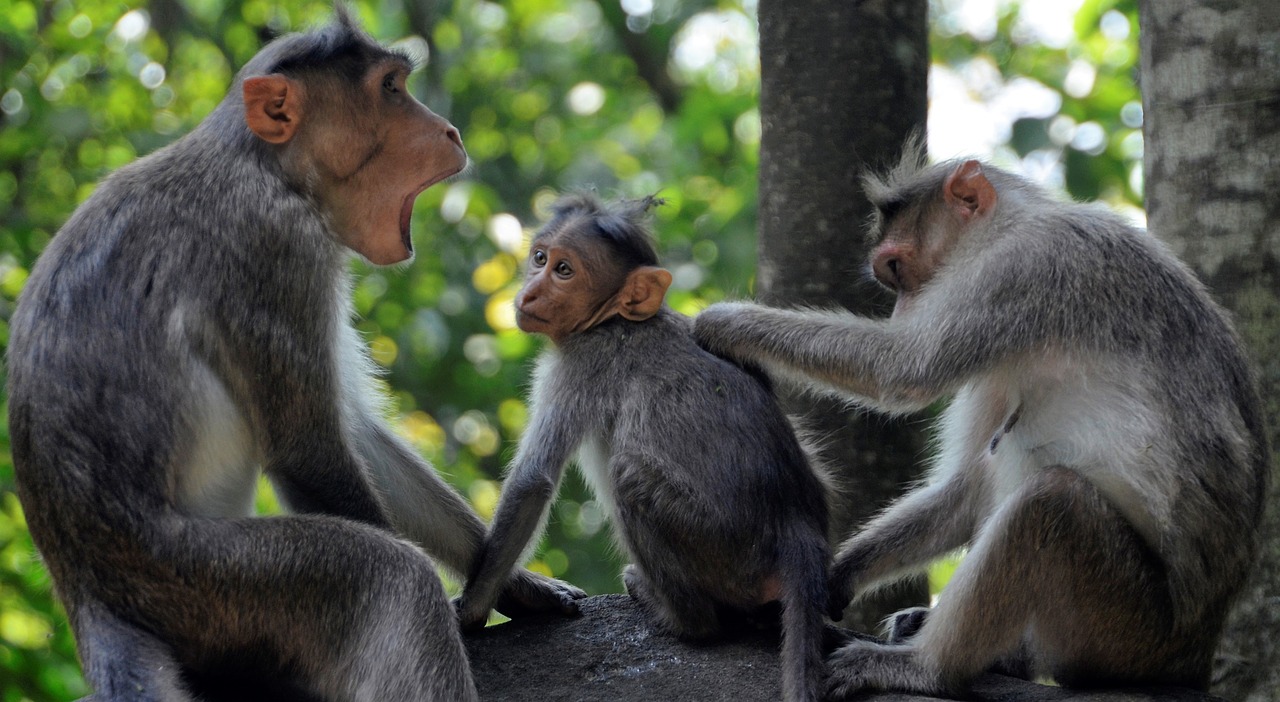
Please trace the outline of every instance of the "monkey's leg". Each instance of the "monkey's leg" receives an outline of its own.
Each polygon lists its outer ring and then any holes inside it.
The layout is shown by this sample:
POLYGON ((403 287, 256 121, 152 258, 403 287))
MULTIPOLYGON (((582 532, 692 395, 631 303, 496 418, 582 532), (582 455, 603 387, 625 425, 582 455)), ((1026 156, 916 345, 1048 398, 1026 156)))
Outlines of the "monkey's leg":
POLYGON ((1059 682, 1142 680, 1165 650, 1170 624, 1168 594, 1159 562, 1128 523, 1093 485, 1068 468, 1044 468, 994 513, 921 629, 907 645, 886 646, 855 644, 838 651, 832 662, 832 689, 842 695, 864 686, 936 694, 956 691, 975 676, 1016 652, 1030 629, 1037 657, 1046 657, 1055 675, 1068 674, 1059 682))
POLYGON ((271 457, 267 466, 266 474, 282 503, 293 513, 325 514, 339 516, 386 528, 392 527, 389 516, 365 475, 365 470, 358 459, 342 444, 335 428, 335 433, 308 440, 297 450, 271 457))
POLYGON ((95 692, 80 702, 186 702, 194 699, 184 688, 180 674, 181 668, 166 645, 152 635, 116 617, 95 603, 84 601, 72 604, 73 597, 69 597, 68 611, 75 631, 86 680, 95 692))
POLYGON ((623 570, 623 581, 629 595, 639 603, 652 620, 656 621, 660 628, 681 638, 694 640, 710 638, 722 632, 714 601, 691 588, 665 583, 663 587, 656 586, 638 564, 630 564, 623 570))
POLYGON ((230 520, 181 520, 158 547, 173 555, 173 562, 156 569, 159 576, 172 571, 172 578, 148 585, 145 615, 163 639, 188 656, 181 661, 196 668, 224 661, 229 655, 249 650, 322 699, 355 702, 449 700, 474 700, 476 695, 454 613, 430 560, 418 549, 375 528, 324 515, 230 520))

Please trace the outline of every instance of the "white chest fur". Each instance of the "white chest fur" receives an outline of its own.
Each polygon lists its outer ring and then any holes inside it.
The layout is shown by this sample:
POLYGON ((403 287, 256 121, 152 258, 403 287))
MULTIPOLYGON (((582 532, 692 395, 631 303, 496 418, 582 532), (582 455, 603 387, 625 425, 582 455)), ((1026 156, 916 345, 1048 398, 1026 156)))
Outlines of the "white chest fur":
POLYGON ((613 482, 610 470, 611 447, 605 438, 597 434, 592 434, 583 441, 577 453, 576 462, 586 482, 594 493, 596 499, 611 517, 616 516, 613 482))
POLYGON ((235 517, 251 515, 260 463, 253 436, 247 423, 220 380, 203 365, 199 365, 192 376, 186 414, 193 434, 187 450, 176 470, 175 495, 179 508, 188 514, 213 517, 235 517))
POLYGON ((944 446, 953 446, 952 454, 942 456, 938 468, 947 470, 975 462, 986 474, 996 503, 1005 501, 1036 471, 1054 465, 1073 468, 1100 489, 1143 535, 1153 540, 1171 517, 1174 485, 1168 478, 1172 459, 1152 439, 1161 434, 1160 418, 1141 372, 1119 359, 1077 361, 1063 356, 1011 365, 976 380, 961 390, 943 417, 944 446), (1022 368, 1035 368, 1032 374, 1022 368))

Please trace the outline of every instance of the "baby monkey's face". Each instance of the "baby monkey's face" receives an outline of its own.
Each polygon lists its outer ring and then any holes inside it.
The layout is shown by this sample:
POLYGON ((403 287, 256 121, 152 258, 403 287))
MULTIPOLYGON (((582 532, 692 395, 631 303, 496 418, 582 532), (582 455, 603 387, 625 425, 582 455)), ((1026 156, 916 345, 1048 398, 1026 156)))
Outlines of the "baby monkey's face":
POLYGON ((564 234, 538 235, 531 246, 524 284, 515 299, 517 324, 524 332, 544 334, 557 344, 571 334, 585 330, 612 315, 614 299, 618 290, 618 276, 607 263, 601 262, 603 252, 600 244, 564 234))

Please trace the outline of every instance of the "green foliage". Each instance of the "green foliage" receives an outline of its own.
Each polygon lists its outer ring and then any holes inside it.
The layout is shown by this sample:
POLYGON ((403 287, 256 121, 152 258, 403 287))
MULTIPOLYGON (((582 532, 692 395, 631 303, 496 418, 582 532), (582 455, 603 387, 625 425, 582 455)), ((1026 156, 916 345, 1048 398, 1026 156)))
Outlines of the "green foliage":
MULTIPOLYGON (((415 208, 414 231, 420 256, 411 267, 385 270, 357 264, 356 321, 377 363, 386 368, 391 421, 488 517, 497 501, 502 469, 527 418, 521 390, 541 342, 515 330, 510 309, 527 236, 558 191, 591 186, 608 195, 639 196, 657 191, 669 201, 655 216, 666 263, 676 275, 670 302, 685 313, 728 295, 747 295, 754 274, 757 159, 760 127, 751 9, 737 0, 655 1, 651 15, 628 17, 613 0, 455 0, 431 5, 432 15, 410 3, 353 3, 371 33, 428 59, 410 87, 460 128, 474 164, 465 176, 426 191, 415 208), (644 35, 633 56, 621 40, 629 25, 644 35)), ((164 0, 136 7, 108 0, 0 0, 0 345, 7 341, 9 316, 35 257, 78 203, 112 170, 186 133, 218 103, 236 68, 273 35, 323 22, 331 12, 328 0, 164 0)), ((1061 50, 1015 39, 1015 6, 1003 4, 996 38, 979 41, 961 31, 940 31, 933 46, 938 62, 955 67, 985 60, 1006 81, 1026 75, 1059 93, 1075 61, 1098 67, 1091 91, 1062 100, 1061 113, 1014 124, 1007 159, 1046 151, 1065 164, 1065 184, 1075 195, 1137 198, 1131 173, 1142 149, 1133 139, 1136 13, 1130 0, 1087 0, 1077 18, 1077 39, 1061 50), (1070 125, 1100 124, 1106 145, 1087 154, 1062 141, 1070 125), (1119 42, 1100 33, 1100 18, 1115 7, 1130 21, 1131 36, 1119 42)), ((66 700, 85 694, 68 627, 28 536, 16 497, 6 428, 0 426, 0 700, 66 700)), ((598 506, 576 479, 568 479, 552 514, 548 537, 532 566, 594 591, 617 591, 619 564, 598 506)), ((264 488, 259 509, 275 511, 274 497, 264 488)))
MULTIPOLYGON (((1078 199, 1104 200, 1131 210, 1142 201, 1142 107, 1138 88, 1138 11, 1134 0, 1082 0, 1074 16, 1074 34, 1061 47, 1043 43, 1028 18, 1059 3, 1042 0, 997 2, 997 19, 990 38, 965 22, 965 9, 973 4, 959 0, 931 0, 931 14, 937 18, 932 46, 936 68, 941 65, 962 75, 966 87, 989 104, 1000 105, 1010 94, 1005 92, 1012 84, 1035 85, 1057 104, 1040 114, 1017 116, 996 150, 997 161, 1021 160, 1023 168, 1062 188, 1078 199)), ((951 119, 951 115, 930 112, 931 135, 937 123, 951 119)), ((1003 113, 1010 114, 1010 105, 1004 105, 1003 113)))

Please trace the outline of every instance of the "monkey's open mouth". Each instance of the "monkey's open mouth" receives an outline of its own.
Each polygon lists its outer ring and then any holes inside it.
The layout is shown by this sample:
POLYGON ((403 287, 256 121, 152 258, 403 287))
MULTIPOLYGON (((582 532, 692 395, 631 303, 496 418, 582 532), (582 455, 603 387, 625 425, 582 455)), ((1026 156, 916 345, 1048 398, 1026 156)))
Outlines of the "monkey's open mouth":
POLYGON ((410 234, 410 224, 413 208, 417 195, 421 193, 424 188, 407 196, 403 202, 399 220, 401 241, 406 250, 411 253, 413 252, 413 246, 410 234))
POLYGON ((413 208, 418 196, 432 186, 461 172, 465 166, 465 162, 455 169, 440 174, 428 180, 422 185, 407 195, 403 201, 400 216, 400 232, 402 243, 407 251, 411 253, 414 251, 410 233, 410 226, 413 208))

